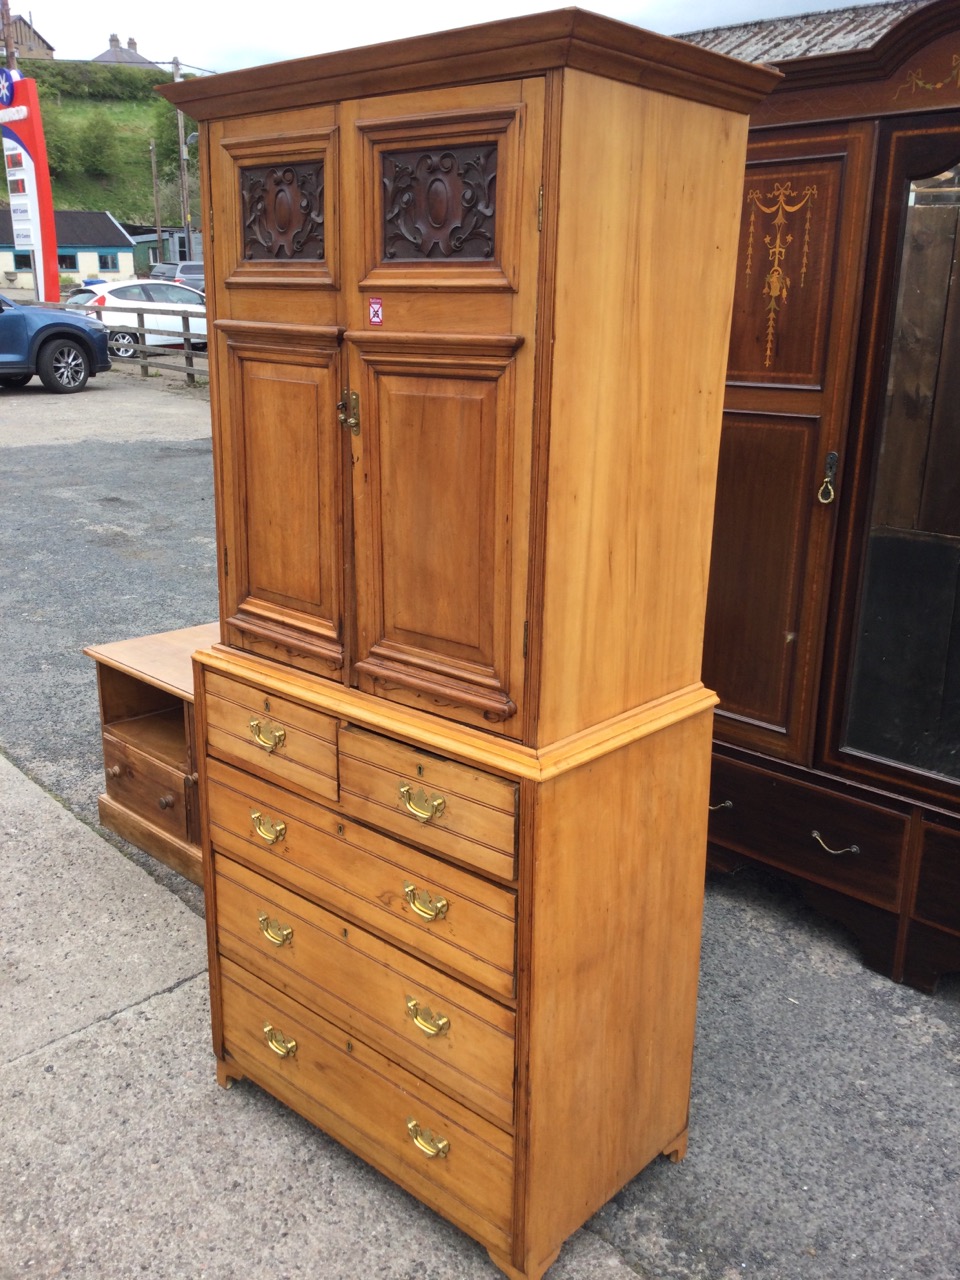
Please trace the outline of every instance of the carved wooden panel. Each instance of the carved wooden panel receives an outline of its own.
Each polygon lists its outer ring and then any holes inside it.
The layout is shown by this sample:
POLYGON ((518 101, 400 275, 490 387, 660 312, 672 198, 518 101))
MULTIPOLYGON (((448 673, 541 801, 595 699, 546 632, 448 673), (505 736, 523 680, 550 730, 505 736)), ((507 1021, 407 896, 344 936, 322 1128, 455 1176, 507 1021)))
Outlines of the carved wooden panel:
POLYGON ((384 195, 383 218, 383 252, 385 260, 458 257, 462 260, 493 259, 495 249, 497 145, 484 143, 453 148, 382 152, 380 156, 384 195))
POLYGON ((289 260, 300 256, 322 260, 325 255, 324 230, 324 164, 322 158, 312 161, 241 167, 239 173, 244 259, 289 260))
POLYGON ((492 725, 516 719, 518 693, 510 687, 514 663, 510 609, 516 567, 513 563, 513 451, 510 421, 514 397, 514 339, 406 339, 402 336, 381 344, 365 343, 362 353, 362 423, 354 458, 358 601, 358 667, 361 687, 403 701, 419 701, 455 718, 492 725))
POLYGON ((795 160, 784 163, 748 165, 745 182, 728 374, 728 382, 785 384, 814 387, 823 384, 833 286, 843 164, 841 159, 795 160))
POLYGON ((744 413, 725 415, 720 454, 712 561, 705 634, 704 683, 717 690, 721 700, 717 731, 723 737, 722 712, 775 730, 778 736, 790 732, 795 680, 807 656, 802 650, 809 638, 803 634, 802 609, 808 572, 808 536, 812 495, 816 490, 818 419, 744 413))
POLYGON ((359 120, 357 127, 365 158, 363 175, 365 275, 363 288, 516 288, 522 174, 524 163, 521 124, 526 108, 519 104, 493 108, 470 108, 445 116, 432 115, 390 120, 359 120))
POLYGON ((336 213, 337 161, 337 128, 331 127, 308 131, 223 137, 210 158, 218 173, 218 190, 221 206, 213 211, 218 231, 214 247, 227 285, 232 291, 239 286, 254 287, 337 288, 339 269, 336 213))

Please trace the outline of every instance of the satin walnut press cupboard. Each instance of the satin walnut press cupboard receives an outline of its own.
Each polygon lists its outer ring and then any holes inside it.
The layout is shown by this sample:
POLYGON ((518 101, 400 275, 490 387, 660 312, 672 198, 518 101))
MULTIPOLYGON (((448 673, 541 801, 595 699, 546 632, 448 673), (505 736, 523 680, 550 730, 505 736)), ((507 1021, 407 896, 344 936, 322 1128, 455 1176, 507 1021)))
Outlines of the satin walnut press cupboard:
POLYGON ((686 1143, 714 696, 699 681, 705 596, 747 115, 776 75, 573 9, 173 85, 163 92, 200 123, 219 536, 221 642, 196 656, 196 694, 214 1037, 221 1083, 244 1075, 282 1099, 480 1241, 503 1273, 538 1280, 572 1231, 657 1154, 682 1155, 686 1143))

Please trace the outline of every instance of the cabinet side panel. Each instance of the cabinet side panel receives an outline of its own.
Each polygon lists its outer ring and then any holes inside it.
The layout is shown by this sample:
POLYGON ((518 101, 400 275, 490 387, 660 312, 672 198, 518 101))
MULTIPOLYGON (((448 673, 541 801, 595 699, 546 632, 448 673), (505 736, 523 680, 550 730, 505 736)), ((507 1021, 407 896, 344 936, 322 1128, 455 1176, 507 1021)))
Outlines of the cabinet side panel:
POLYGON ((740 192, 746 141, 745 117, 569 70, 564 81, 544 605, 539 743, 549 742, 699 680, 721 408, 735 267, 740 192))
POLYGON ((542 1259, 647 1163, 674 1143, 686 1131, 694 1035, 705 856, 711 713, 695 715, 540 787, 532 893, 532 936, 522 995, 529 1043, 525 1253, 530 1264, 542 1259))

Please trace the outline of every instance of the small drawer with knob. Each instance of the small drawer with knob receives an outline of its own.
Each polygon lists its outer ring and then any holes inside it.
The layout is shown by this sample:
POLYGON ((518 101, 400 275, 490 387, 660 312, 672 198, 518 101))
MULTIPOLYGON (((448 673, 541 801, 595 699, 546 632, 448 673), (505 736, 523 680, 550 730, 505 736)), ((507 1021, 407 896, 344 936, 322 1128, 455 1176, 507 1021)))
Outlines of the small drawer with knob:
POLYGON ((513 1136, 336 1024, 224 957, 220 966, 224 1043, 229 1074, 244 1074, 487 1245, 503 1254, 507 1251, 512 1218, 513 1136))
POLYGON ((216 860, 217 937, 220 952, 318 1012, 351 1031, 496 1122, 508 1126, 513 1121, 514 1011, 449 975, 427 965, 358 926, 286 890, 236 862, 219 856, 216 860))
POLYGON ((450 759, 443 758, 349 724, 339 733, 341 803, 345 811, 365 822, 397 835, 405 840, 505 880, 514 879, 516 864, 518 787, 515 783, 450 759))
POLYGON ((304 795, 335 801, 338 795, 337 760, 337 719, 313 708, 276 695, 271 691, 209 671, 204 672, 204 696, 207 750, 210 755, 238 764, 304 795))
POLYGON ((887 908, 895 908, 899 897, 902 859, 908 820, 905 814, 851 796, 832 792, 716 755, 713 762, 709 822, 710 843, 887 908))
POLYGON ((107 797, 125 810, 137 815, 150 825, 184 841, 188 840, 196 802, 196 787, 193 776, 184 772, 185 762, 167 763, 148 747, 141 737, 139 747, 108 730, 103 733, 103 747, 107 797))

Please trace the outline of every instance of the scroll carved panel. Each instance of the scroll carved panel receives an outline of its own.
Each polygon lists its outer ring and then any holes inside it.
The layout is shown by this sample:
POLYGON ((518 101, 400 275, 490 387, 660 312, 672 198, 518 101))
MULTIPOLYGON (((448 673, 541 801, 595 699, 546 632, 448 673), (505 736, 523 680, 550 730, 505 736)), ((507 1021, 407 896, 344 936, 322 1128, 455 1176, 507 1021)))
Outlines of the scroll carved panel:
POLYGON ((456 148, 382 152, 380 157, 384 192, 383 232, 384 260, 430 258, 472 260, 492 259, 495 249, 497 144, 463 145, 456 148))
POLYGON ((796 161, 788 165, 749 167, 746 175, 728 377, 731 382, 774 383, 813 387, 823 385, 836 247, 842 160, 796 161))
POLYGON ((291 260, 299 257, 321 259, 325 257, 324 226, 324 165, 322 159, 241 168, 239 172, 243 231, 243 259, 248 260, 291 260))

